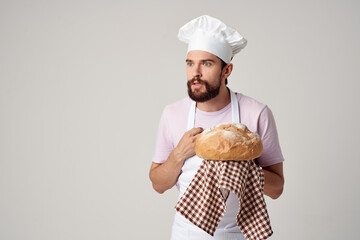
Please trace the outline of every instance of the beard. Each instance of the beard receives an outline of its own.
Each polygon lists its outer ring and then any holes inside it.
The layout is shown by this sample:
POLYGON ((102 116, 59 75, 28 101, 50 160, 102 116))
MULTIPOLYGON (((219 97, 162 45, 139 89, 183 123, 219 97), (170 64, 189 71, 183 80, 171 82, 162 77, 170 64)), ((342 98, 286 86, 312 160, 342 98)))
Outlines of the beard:
POLYGON ((197 102, 205 102, 209 100, 218 96, 220 89, 221 84, 221 80, 220 77, 217 85, 211 85, 207 82, 206 81, 195 78, 193 78, 187 82, 188 92, 189 97, 193 100, 197 102), (197 81, 200 84, 204 85, 206 89, 206 92, 200 92, 200 89, 191 90, 191 85, 195 82, 193 81, 197 81))

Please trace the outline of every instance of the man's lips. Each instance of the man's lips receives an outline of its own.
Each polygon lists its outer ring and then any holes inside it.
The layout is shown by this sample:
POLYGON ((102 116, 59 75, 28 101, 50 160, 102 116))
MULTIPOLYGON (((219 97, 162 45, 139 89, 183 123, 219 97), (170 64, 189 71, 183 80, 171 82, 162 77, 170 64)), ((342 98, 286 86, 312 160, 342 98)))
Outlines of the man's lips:
POLYGON ((193 88, 198 89, 202 87, 204 85, 201 83, 192 83, 193 88))
POLYGON ((203 80, 194 79, 192 80, 191 81, 191 85, 194 89, 198 89, 202 87, 204 85, 205 85, 203 80))

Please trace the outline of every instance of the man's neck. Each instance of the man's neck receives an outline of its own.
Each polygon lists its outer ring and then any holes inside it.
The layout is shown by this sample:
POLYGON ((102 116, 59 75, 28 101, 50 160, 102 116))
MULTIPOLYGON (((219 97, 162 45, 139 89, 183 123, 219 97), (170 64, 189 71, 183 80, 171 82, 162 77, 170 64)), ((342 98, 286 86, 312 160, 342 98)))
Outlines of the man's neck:
POLYGON ((208 101, 204 102, 197 102, 196 104, 197 108, 203 111, 208 112, 213 112, 218 111, 225 107, 226 106, 231 102, 230 93, 227 87, 223 87, 222 89, 221 87, 219 94, 214 98, 208 101))

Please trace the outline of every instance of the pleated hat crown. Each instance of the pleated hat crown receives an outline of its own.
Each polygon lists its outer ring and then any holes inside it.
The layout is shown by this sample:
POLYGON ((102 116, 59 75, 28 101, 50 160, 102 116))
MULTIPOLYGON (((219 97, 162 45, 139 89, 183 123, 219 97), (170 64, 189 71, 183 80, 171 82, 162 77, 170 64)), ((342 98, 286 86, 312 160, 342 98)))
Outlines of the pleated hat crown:
POLYGON ((234 29, 226 25, 221 21, 215 18, 205 15, 203 15, 187 23, 179 29, 178 35, 178 39, 188 44, 188 48, 187 52, 194 50, 200 50, 209 52, 215 55, 221 59, 226 63, 230 63, 235 54, 236 54, 247 45, 247 40, 243 37, 234 29))

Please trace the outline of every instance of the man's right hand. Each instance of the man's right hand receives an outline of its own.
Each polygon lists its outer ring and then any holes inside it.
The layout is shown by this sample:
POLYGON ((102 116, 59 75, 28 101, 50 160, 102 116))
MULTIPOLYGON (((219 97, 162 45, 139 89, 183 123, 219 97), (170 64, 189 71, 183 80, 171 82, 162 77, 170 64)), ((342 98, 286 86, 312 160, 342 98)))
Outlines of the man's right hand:
POLYGON ((181 173, 181 169, 185 160, 195 155, 195 143, 197 136, 204 130, 201 128, 194 128, 184 133, 178 144, 171 153, 168 158, 163 164, 155 163, 153 162, 151 166, 149 175, 153 185, 153 187, 157 192, 162 193, 169 189, 175 185, 179 175, 181 173))
POLYGON ((197 128, 193 128, 188 131, 184 133, 183 137, 180 140, 177 146, 175 147, 174 152, 174 156, 177 160, 182 161, 184 161, 189 158, 195 155, 195 144, 197 136, 203 131, 203 129, 199 127, 197 128))

